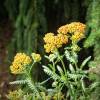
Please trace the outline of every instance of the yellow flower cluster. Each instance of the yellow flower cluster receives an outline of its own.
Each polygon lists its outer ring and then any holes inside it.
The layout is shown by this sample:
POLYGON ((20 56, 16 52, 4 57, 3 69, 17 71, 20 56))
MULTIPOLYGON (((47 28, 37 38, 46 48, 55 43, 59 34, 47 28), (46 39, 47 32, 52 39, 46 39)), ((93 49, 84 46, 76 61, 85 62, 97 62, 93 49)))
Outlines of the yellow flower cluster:
POLYGON ((73 43, 74 41, 74 43, 79 41, 80 40, 86 36, 84 34, 79 32, 75 32, 72 36, 71 39, 73 43))
POLYGON ((31 59, 31 58, 24 53, 17 53, 15 57, 14 56, 14 61, 13 61, 11 66, 10 67, 11 73, 15 74, 19 74, 23 72, 25 68, 25 64, 26 65, 30 64, 32 60, 31 59))
POLYGON ((40 54, 32 53, 31 55, 33 59, 35 62, 38 62, 42 59, 41 58, 40 54))
POLYGON ((58 33, 67 34, 69 30, 68 29, 68 24, 61 26, 57 31, 58 33))
POLYGON ((80 33, 84 33, 85 31, 86 25, 82 23, 78 22, 73 22, 69 24, 68 27, 69 33, 80 32, 80 33))
POLYGON ((59 34, 58 33, 55 37, 54 33, 47 33, 44 38, 44 42, 46 43, 44 46, 45 49, 47 53, 52 52, 57 48, 62 47, 62 45, 68 43, 68 38, 73 42, 71 43, 75 43, 75 44, 80 40, 85 37, 85 33, 84 35, 85 31, 86 25, 82 23, 78 22, 73 22, 69 24, 67 24, 65 25, 60 27, 57 31, 59 34))
POLYGON ((66 35, 62 34, 53 35, 55 34, 53 33, 47 33, 44 38, 44 42, 46 43, 44 46, 45 49, 47 53, 52 52, 57 48, 62 47, 62 45, 67 43, 68 41, 68 37, 66 35))
POLYGON ((8 99, 11 100, 17 100, 20 99, 18 100, 22 99, 23 93, 24 92, 20 89, 18 90, 10 91, 8 95, 7 96, 8 99))
POLYGON ((47 43, 51 43, 51 41, 54 41, 54 33, 47 33, 44 38, 44 42, 47 43))
POLYGON ((69 24, 67 24, 65 25, 60 27, 57 31, 59 33, 65 34, 70 33, 78 32, 83 33, 85 32, 86 25, 82 23, 78 22, 73 22, 69 24))
POLYGON ((57 30, 59 34, 60 33, 64 34, 69 35, 68 33, 71 33, 72 34, 71 38, 72 42, 77 42, 83 38, 85 37, 85 33, 84 35, 85 31, 86 25, 82 23, 78 22, 72 22, 72 23, 62 26, 57 30))

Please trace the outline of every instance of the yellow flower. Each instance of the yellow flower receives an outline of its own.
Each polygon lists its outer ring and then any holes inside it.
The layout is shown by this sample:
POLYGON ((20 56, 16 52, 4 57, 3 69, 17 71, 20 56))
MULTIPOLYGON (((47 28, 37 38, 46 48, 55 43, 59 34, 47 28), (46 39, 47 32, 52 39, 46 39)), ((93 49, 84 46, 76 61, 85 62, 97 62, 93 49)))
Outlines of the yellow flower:
POLYGON ((10 66, 11 73, 15 74, 19 74, 23 72, 24 68, 20 63, 12 63, 14 64, 10 66))
POLYGON ((79 32, 84 33, 85 31, 86 25, 82 23, 78 22, 72 22, 72 23, 61 26, 57 31, 59 33, 65 34, 70 33, 79 32))
POLYGON ((44 38, 44 42, 47 43, 51 43, 51 40, 53 43, 54 39, 54 33, 47 33, 44 38))
POLYGON ((57 41, 58 39, 58 43, 56 44, 62 44, 60 45, 68 43, 68 37, 67 36, 62 34, 58 34, 56 38, 57 41))
POLYGON ((40 54, 32 53, 31 55, 33 59, 35 62, 38 62, 42 59, 41 58, 40 54))
POLYGON ((45 50, 47 53, 55 51, 56 48, 54 44, 52 43, 48 43, 44 45, 45 50))
POLYGON ((71 38, 72 42, 77 42, 86 36, 84 34, 79 32, 75 32, 72 36, 71 38))
POLYGON ((7 96, 8 99, 11 100, 19 100, 17 99, 21 100, 23 95, 23 92, 20 88, 19 90, 12 91, 11 90, 7 96))
POLYGON ((73 22, 69 24, 68 27, 68 32, 70 33, 79 32, 84 33, 85 31, 86 25, 82 23, 78 22, 73 22))
POLYGON ((67 24, 65 25, 64 25, 59 28, 58 28, 57 32, 59 33, 66 34, 68 33, 68 24, 67 24))
POLYGON ((66 35, 62 34, 57 34, 55 37, 54 34, 48 33, 47 33, 44 38, 44 40, 46 44, 45 43, 44 47, 47 53, 55 51, 56 48, 62 47, 62 45, 67 43, 68 41, 68 37, 66 35))
POLYGON ((23 72, 25 68, 25 64, 26 65, 30 64, 32 60, 31 59, 31 58, 24 53, 17 53, 15 57, 14 56, 14 60, 11 66, 10 67, 11 73, 16 74, 24 73, 23 72))
POLYGON ((44 42, 46 43, 44 46, 45 49, 47 53, 55 51, 56 48, 58 48, 62 47, 63 44, 67 44, 68 43, 68 39, 69 37, 72 41, 72 43, 75 42, 77 43, 78 41, 85 37, 85 33, 84 35, 85 31, 86 25, 82 23, 78 22, 72 22, 72 23, 61 26, 61 27, 56 31, 60 34, 54 35, 54 33, 47 33, 44 38, 44 42), (69 34, 70 33, 72 34, 69 34))

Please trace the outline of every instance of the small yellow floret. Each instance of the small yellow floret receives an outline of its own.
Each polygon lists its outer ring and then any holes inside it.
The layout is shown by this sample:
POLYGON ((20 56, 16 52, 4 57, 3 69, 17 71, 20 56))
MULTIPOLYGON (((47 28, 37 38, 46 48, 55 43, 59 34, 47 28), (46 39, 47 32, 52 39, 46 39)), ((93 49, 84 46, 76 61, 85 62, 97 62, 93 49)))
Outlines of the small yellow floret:
POLYGON ((86 36, 84 34, 79 32, 75 32, 72 36, 71 38, 72 42, 77 42, 86 36))
POLYGON ((10 91, 8 95, 7 96, 8 99, 11 100, 18 100, 22 99, 23 93, 24 92, 20 89, 18 90, 10 91))
POLYGON ((42 59, 41 58, 40 54, 32 53, 31 55, 33 59, 35 62, 38 62, 42 59))
POLYGON ((44 42, 47 43, 51 43, 51 40, 53 43, 54 39, 54 33, 47 33, 44 38, 44 42))
POLYGON ((60 45, 65 44, 68 42, 68 37, 67 36, 62 34, 58 34, 57 37, 57 38, 59 42, 59 43, 56 44, 62 44, 60 45))
POLYGON ((48 43, 44 45, 45 50, 47 53, 52 52, 56 49, 55 45, 53 43, 49 44, 48 43))

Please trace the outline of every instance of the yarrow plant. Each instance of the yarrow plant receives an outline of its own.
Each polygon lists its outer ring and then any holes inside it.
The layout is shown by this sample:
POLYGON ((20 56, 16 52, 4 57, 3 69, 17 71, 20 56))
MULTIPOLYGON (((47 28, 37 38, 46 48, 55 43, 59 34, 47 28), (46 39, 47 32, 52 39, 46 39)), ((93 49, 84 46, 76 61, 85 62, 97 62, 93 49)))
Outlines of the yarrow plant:
MULTIPOLYGON (((89 100, 89 96, 88 94, 90 90, 90 87, 86 85, 84 79, 87 78, 88 80, 88 72, 90 71, 84 70, 84 68, 89 60, 90 60, 91 56, 90 56, 84 60, 81 64, 79 64, 78 53, 79 52, 81 48, 79 47, 78 43, 81 39, 85 38, 85 33, 86 25, 82 23, 78 22, 72 22, 72 23, 62 26, 56 31, 58 32, 55 36, 55 34, 50 32, 50 33, 45 34, 44 40, 45 44, 44 43, 45 52, 49 54, 45 55, 45 57, 49 60, 49 64, 45 65, 47 66, 43 65, 42 67, 44 71, 49 77, 48 79, 42 82, 35 82, 32 78, 31 74, 32 68, 33 68, 35 63, 39 63, 41 61, 41 57, 40 54, 33 53, 32 52, 31 57, 27 55, 24 53, 17 53, 11 66, 10 67, 11 73, 14 74, 20 74, 24 76, 22 80, 18 80, 13 82, 10 82, 10 84, 26 84, 27 88, 29 88, 30 92, 29 92, 23 96, 21 96, 21 100, 89 100), (49 80, 51 79, 53 80, 51 89, 46 89, 43 85, 49 80), (22 99, 26 97, 27 99, 22 99), (62 48, 61 50, 59 49, 62 48)), ((8 98, 12 97, 12 94, 14 93, 10 92, 11 95, 8 95, 8 98)))
MULTIPOLYGON (((40 95, 38 89, 40 85, 40 84, 34 82, 34 79, 33 81, 31 73, 33 66, 34 68, 34 64, 40 62, 41 58, 40 54, 33 53, 32 52, 31 57, 27 55, 24 53, 17 53, 15 57, 14 56, 14 61, 13 61, 11 66, 10 67, 11 73, 16 75, 17 74, 21 75, 22 76, 23 76, 21 80, 13 81, 15 82, 10 82, 10 84, 25 84, 29 87, 26 88, 30 88, 28 89, 34 92, 31 92, 35 95, 34 96, 37 94, 38 94, 40 99, 40 95)), ((8 98, 12 96, 13 92, 10 92, 11 95, 8 95, 8 98)), ((15 92, 14 90, 14 94, 18 92, 17 91, 15 92)), ((10 99, 13 100, 15 99, 10 99)), ((42 86, 41 87, 42 89, 42 86)))
MULTIPOLYGON (((62 91, 65 86, 67 89, 66 95, 66 99, 70 98, 70 100, 78 100, 82 99, 86 100, 88 97, 86 93, 86 87, 84 82, 84 78, 88 78, 87 71, 83 70, 83 68, 86 64, 88 60, 90 60, 91 57, 89 57, 83 61, 83 62, 79 67, 78 64, 78 53, 80 50, 80 46, 79 48, 78 43, 81 39, 85 38, 85 31, 86 25, 82 23, 78 22, 72 22, 72 23, 62 26, 57 30, 58 34, 56 35, 53 34, 55 33, 47 33, 44 38, 45 46, 44 44, 45 51, 48 53, 52 53, 48 56, 45 57, 51 62, 48 66, 43 66, 44 72, 48 74, 54 81, 52 84, 56 89, 59 89, 56 91, 62 91), (62 55, 59 51, 59 48, 63 47, 64 45, 63 53, 62 55), (67 65, 66 63, 67 60, 67 65)), ((59 96, 58 95, 58 100, 59 100, 59 96)))

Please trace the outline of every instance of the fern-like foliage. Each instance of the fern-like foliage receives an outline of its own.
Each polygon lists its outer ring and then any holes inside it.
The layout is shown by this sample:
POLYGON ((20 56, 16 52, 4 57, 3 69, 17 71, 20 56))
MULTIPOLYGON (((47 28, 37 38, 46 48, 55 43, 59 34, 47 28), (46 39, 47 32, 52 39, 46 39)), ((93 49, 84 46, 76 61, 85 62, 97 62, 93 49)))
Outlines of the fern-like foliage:
POLYGON ((15 85, 19 84, 22 85, 27 83, 27 80, 20 80, 16 81, 10 82, 10 84, 17 84, 15 85))
POLYGON ((31 81, 33 80, 27 80, 27 84, 30 89, 36 94, 38 93, 38 92, 33 82, 31 81))
POLYGON ((26 84, 29 88, 29 89, 33 91, 34 94, 37 94, 38 92, 38 91, 35 85, 32 81, 31 79, 27 79, 25 80, 19 80, 11 82, 10 83, 11 85, 15 84, 13 85, 17 84, 15 85, 21 85, 26 84))
POLYGON ((55 80, 60 80, 60 76, 55 73, 54 74, 52 70, 49 70, 51 69, 46 66, 43 66, 44 69, 43 69, 46 74, 50 76, 55 80))

